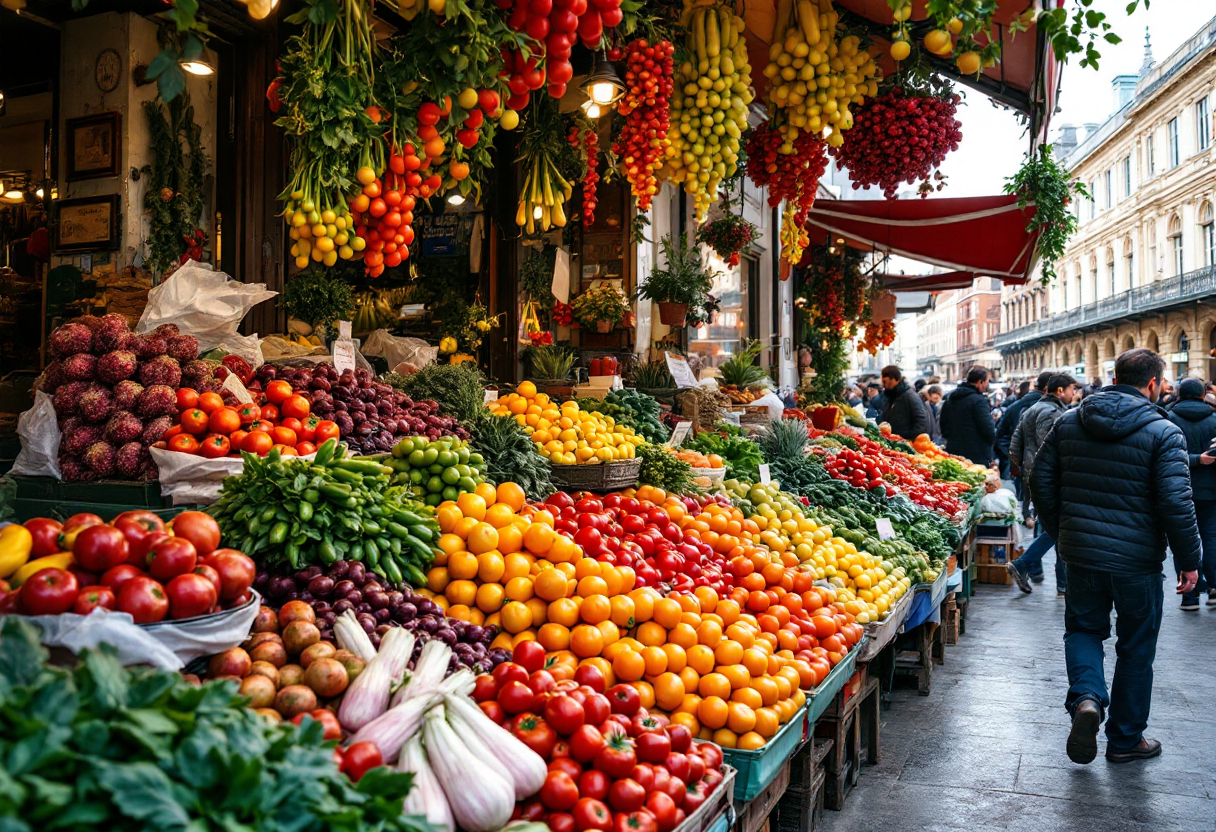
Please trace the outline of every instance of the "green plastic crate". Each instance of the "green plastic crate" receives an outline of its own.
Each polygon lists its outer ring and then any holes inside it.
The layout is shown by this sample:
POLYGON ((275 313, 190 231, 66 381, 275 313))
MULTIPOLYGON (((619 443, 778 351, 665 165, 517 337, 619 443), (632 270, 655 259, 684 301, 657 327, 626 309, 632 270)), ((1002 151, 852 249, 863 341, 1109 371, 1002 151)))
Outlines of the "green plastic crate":
POLYGON ((813 732, 813 724, 828 708, 836 695, 853 674, 858 656, 869 637, 864 638, 833 668, 821 684, 809 692, 807 708, 808 718, 808 732, 813 732))
POLYGON ((724 760, 737 770, 733 797, 736 802, 749 802, 757 797, 773 780, 787 761, 804 741, 807 722, 806 717, 806 705, 804 705, 769 742, 759 749, 755 750, 723 749, 724 760))
POLYGON ((164 509, 166 505, 161 493, 159 482, 134 482, 114 480, 74 483, 66 483, 50 477, 19 476, 13 477, 17 484, 17 499, 48 500, 73 503, 122 506, 120 510, 133 509, 164 509))

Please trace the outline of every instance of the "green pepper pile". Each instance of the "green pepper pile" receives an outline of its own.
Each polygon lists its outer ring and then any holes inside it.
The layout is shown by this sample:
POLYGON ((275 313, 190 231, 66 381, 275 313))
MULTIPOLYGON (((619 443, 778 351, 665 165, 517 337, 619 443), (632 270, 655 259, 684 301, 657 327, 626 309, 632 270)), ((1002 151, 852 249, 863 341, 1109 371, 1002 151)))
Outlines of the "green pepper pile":
POLYGON ((431 510, 412 500, 406 486, 392 486, 394 471, 376 460, 344 458, 346 448, 332 439, 321 445, 313 461, 281 456, 275 450, 263 458, 245 452, 243 473, 225 480, 218 501, 207 510, 218 520, 223 537, 263 566, 286 565, 293 570, 343 560, 359 561, 395 586, 407 582, 414 586, 425 586, 425 573, 433 563, 440 530, 431 510))

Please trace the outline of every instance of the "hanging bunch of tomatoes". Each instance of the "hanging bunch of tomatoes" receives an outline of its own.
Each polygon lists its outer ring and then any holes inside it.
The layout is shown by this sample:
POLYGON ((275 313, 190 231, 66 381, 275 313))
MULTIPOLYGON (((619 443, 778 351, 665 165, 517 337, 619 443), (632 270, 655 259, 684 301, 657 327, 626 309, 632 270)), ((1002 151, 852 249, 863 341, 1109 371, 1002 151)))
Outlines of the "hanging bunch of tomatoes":
POLYGON ((404 148, 391 154, 388 168, 381 179, 371 168, 363 168, 358 175, 361 183, 367 179, 362 191, 352 202, 357 233, 369 241, 362 257, 369 277, 379 277, 386 267, 395 267, 410 256, 408 246, 414 241, 413 212, 417 198, 430 196, 441 184, 441 178, 435 173, 424 181, 420 172, 423 161, 416 153, 413 144, 406 144, 404 148))
POLYGON ((593 127, 582 127, 577 124, 571 126, 566 140, 576 149, 581 145, 584 150, 586 158, 586 171, 583 184, 583 210, 584 226, 591 226, 594 222, 594 215, 597 204, 596 193, 597 184, 601 178, 598 173, 598 135, 593 127))
POLYGON ((746 147, 748 159, 748 175, 758 187, 768 189, 769 203, 773 208, 785 201, 780 236, 783 257, 791 264, 798 264, 810 239, 803 228, 814 202, 819 182, 827 167, 827 146, 815 133, 801 132, 793 143, 790 156, 783 153, 787 138, 768 121, 751 132, 746 147))
POLYGON ((625 48, 626 67, 625 82, 627 90, 618 105, 618 112, 625 120, 612 151, 621 157, 626 177, 630 183, 640 211, 648 211, 658 187, 656 171, 661 167, 665 151, 669 144, 669 103, 673 93, 674 45, 665 40, 652 45, 645 39, 631 41, 625 48))
POLYGON ((623 18, 619 0, 537 0, 494 0, 498 8, 509 13, 507 24, 512 30, 528 35, 531 57, 524 56, 519 49, 511 56, 504 56, 509 71, 508 83, 515 98, 510 104, 517 109, 526 104, 529 92, 538 89, 547 82, 550 96, 560 98, 565 95, 567 85, 574 75, 570 59, 573 46, 580 41, 589 49, 597 49, 605 29, 619 25, 623 18))

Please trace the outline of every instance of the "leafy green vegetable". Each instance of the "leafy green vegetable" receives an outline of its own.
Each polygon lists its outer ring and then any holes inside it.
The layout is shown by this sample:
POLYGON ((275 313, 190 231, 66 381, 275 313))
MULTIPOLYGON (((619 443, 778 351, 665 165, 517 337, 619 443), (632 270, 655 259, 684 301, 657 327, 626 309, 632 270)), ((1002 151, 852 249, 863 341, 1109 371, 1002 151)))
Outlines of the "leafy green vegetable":
POLYGON ((485 408, 485 380, 480 371, 470 362, 459 364, 433 364, 424 366, 412 374, 389 382, 416 401, 433 400, 439 405, 441 414, 454 417, 462 422, 472 422, 485 408))
POLYGON ((335 743, 323 741, 321 723, 309 720, 302 726, 272 724, 245 705, 232 680, 192 686, 177 674, 153 669, 123 668, 110 650, 84 651, 74 671, 50 667, 34 626, 12 615, 3 620, 0 643, 0 749, 0 827, 9 832, 98 829, 120 832, 148 830, 294 832, 431 832, 424 818, 401 815, 402 801, 411 788, 413 775, 384 767, 370 771, 356 786, 340 773, 332 757, 335 743))
POLYGON ((738 434, 725 436, 715 432, 700 433, 696 438, 683 442, 685 447, 707 454, 715 454, 723 458, 725 465, 727 478, 751 482, 757 482, 759 478, 758 466, 765 461, 756 443, 738 434))
POLYGON ((290 317, 303 321, 315 327, 328 327, 336 321, 349 318, 355 310, 355 304, 349 283, 328 268, 313 262, 306 269, 287 279, 282 298, 283 307, 290 317))
POLYGON ((653 486, 675 494, 693 493, 697 490, 693 483, 691 464, 677 458, 672 451, 662 445, 642 444, 636 447, 637 457, 643 461, 639 477, 640 484, 653 486))
POLYGON ((951 458, 939 459, 933 463, 933 479, 963 482, 975 486, 983 485, 987 478, 983 473, 969 471, 956 460, 951 458))
POLYGON ((497 416, 484 409, 478 415, 472 426, 472 446, 484 457, 486 468, 484 475, 485 480, 495 485, 510 481, 522 486, 529 500, 541 500, 556 491, 551 481, 549 463, 535 451, 534 443, 512 416, 497 416))

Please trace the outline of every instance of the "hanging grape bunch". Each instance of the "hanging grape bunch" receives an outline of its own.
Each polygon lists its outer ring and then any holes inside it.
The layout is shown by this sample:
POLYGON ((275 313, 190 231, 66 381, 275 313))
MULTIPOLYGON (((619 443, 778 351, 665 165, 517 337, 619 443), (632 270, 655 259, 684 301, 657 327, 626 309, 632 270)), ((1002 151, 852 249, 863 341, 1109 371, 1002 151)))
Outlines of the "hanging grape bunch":
MULTIPOLYGON (((942 95, 908 95, 898 86, 883 95, 868 101, 856 109, 853 129, 846 132, 841 146, 829 149, 838 169, 848 168, 854 189, 875 185, 881 187, 886 198, 892 198, 901 184, 927 180, 950 152, 957 149, 962 137, 959 123, 955 117, 959 96, 948 91, 942 95)), ((921 189, 920 196, 927 196, 929 190, 921 189)))
POLYGON ((637 202, 639 211, 648 211, 658 187, 655 173, 661 166, 669 140, 669 104, 673 90, 673 62, 674 46, 665 40, 652 46, 644 39, 630 42, 626 47, 626 92, 618 105, 618 114, 625 118, 618 140, 613 146, 613 152, 619 156, 637 202))

